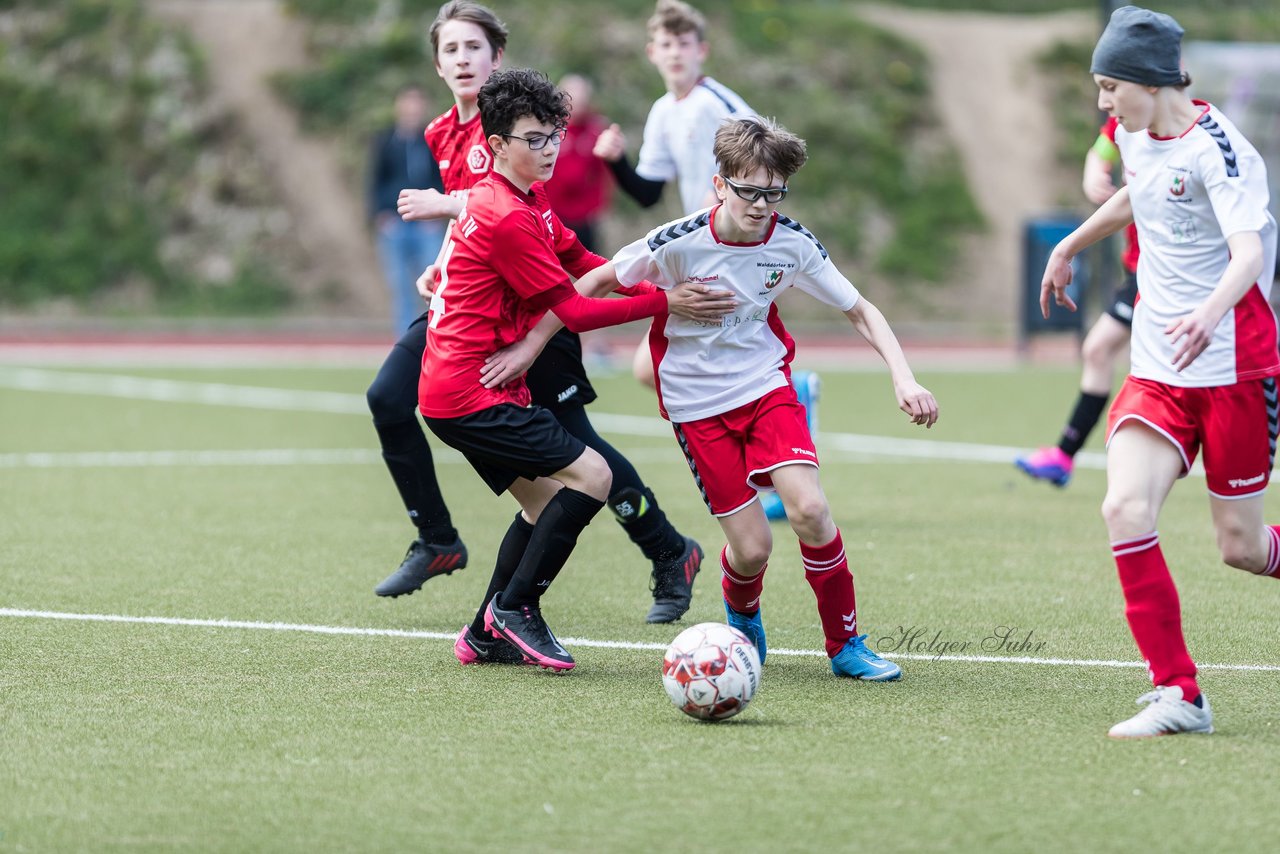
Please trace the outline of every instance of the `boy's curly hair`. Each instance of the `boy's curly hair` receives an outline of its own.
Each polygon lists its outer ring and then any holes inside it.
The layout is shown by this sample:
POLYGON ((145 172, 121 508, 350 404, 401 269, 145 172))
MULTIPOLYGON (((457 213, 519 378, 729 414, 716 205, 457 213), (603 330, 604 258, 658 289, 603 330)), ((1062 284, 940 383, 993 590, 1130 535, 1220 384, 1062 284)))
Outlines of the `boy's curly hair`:
POLYGON ((524 68, 501 70, 492 74, 477 94, 482 127, 486 136, 509 134, 517 122, 523 117, 533 117, 539 122, 559 128, 567 127, 570 111, 569 98, 551 82, 547 76, 536 70, 524 68))

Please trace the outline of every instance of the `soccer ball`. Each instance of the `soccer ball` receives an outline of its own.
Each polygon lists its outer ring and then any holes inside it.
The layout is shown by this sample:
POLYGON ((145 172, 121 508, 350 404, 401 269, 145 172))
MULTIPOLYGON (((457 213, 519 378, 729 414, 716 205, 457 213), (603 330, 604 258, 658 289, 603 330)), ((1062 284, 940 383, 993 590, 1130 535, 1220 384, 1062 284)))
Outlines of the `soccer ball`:
POLYGON ((728 625, 717 623, 700 623, 684 630, 673 641, 665 653, 663 661, 663 683, 668 696, 677 708, 694 718, 712 721, 724 720, 735 715, 747 706, 759 686, 761 664, 757 650, 744 634, 728 625))

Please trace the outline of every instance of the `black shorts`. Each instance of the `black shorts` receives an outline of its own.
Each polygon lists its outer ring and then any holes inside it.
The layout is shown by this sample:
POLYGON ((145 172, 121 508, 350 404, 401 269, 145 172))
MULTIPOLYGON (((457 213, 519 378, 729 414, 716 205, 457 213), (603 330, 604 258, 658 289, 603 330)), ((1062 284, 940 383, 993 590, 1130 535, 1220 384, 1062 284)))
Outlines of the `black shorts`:
POLYGON ((1111 303, 1105 313, 1109 315, 1125 325, 1131 327, 1134 306, 1138 292, 1138 285, 1135 273, 1126 271, 1126 276, 1123 283, 1113 294, 1111 303))
POLYGON ((582 360, 581 342, 578 335, 562 327, 547 344, 526 374, 526 384, 530 391, 533 403, 555 413, 572 406, 585 406, 598 398, 588 378, 582 360))
POLYGON ((495 494, 503 494, 518 477, 531 480, 552 475, 573 463, 582 455, 586 447, 584 443, 564 430, 549 411, 538 406, 520 407, 513 404, 502 404, 456 418, 424 418, 429 429, 443 442, 461 453, 495 494))

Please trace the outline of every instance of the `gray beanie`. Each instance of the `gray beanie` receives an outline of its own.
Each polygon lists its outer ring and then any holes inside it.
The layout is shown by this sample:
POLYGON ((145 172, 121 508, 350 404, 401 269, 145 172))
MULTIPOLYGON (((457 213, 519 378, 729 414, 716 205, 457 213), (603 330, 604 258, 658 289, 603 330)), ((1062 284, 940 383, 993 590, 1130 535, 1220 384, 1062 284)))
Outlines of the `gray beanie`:
POLYGON ((1092 58, 1090 73, 1151 86, 1170 86, 1182 83, 1180 43, 1184 30, 1171 16, 1133 6, 1124 6, 1115 10, 1096 46, 1092 58))

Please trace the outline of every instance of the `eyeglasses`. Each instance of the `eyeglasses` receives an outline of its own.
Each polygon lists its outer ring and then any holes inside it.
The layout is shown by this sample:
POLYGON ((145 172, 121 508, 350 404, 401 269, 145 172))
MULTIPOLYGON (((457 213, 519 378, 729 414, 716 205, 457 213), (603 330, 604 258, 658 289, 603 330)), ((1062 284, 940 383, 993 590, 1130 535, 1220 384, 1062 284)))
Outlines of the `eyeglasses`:
POLYGON ((536 134, 526 137, 509 134, 498 134, 507 139, 517 139, 525 141, 531 151, 537 151, 541 150, 550 142, 559 147, 565 138, 567 132, 565 128, 560 128, 549 134, 536 134))
POLYGON ((739 184, 722 175, 722 179, 738 197, 752 204, 762 198, 769 204, 779 203, 788 193, 788 187, 761 188, 749 185, 739 184))

